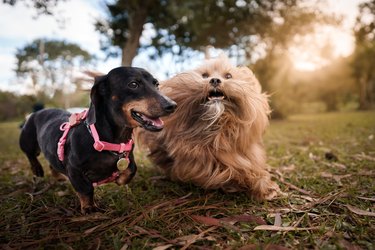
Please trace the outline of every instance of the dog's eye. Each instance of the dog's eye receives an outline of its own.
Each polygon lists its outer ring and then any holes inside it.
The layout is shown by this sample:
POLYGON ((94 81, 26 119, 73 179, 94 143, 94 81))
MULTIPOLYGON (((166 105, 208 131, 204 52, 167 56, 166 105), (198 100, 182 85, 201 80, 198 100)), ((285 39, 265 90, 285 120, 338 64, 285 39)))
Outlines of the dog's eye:
POLYGON ((225 74, 225 76, 226 79, 231 79, 232 77, 233 76, 229 73, 225 74))
POLYGON ((209 74, 207 73, 203 73, 202 76, 204 78, 208 78, 209 76, 209 74))
POLYGON ((136 82, 130 82, 129 84, 128 82, 128 87, 132 89, 135 89, 139 87, 139 84, 136 82))

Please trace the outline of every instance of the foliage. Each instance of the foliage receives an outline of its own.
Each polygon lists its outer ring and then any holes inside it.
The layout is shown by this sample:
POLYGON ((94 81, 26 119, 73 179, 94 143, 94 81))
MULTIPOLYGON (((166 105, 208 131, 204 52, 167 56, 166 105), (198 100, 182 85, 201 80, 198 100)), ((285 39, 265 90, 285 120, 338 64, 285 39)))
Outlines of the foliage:
POLYGON ((326 106, 326 111, 335 111, 339 110, 339 106, 345 102, 352 101, 356 99, 355 90, 355 81, 352 76, 352 70, 350 66, 350 57, 346 58, 338 58, 334 60, 329 64, 319 69, 312 74, 308 80, 309 89, 308 91, 314 96, 316 100, 322 101, 326 106))
POLYGON ((53 15, 53 10, 58 4, 59 3, 67 0, 3 0, 3 3, 6 4, 13 6, 17 4, 19 2, 23 2, 27 7, 31 6, 36 10, 38 15, 53 15))
POLYGON ((354 75, 358 83, 359 103, 359 109, 367 109, 375 104, 375 29, 375 0, 370 0, 359 5, 359 12, 354 29, 354 33, 356 40, 356 46, 353 59, 352 66, 354 70, 354 75))
POLYGON ((285 45, 293 35, 308 32, 315 22, 326 18, 316 8, 302 4, 303 0, 282 1, 236 0, 182 1, 176 0, 164 1, 142 1, 120 0, 107 4, 108 14, 106 20, 99 20, 96 25, 98 31, 103 34, 102 47, 109 56, 117 55, 122 50, 122 65, 130 65, 133 58, 139 48, 139 39, 146 24, 150 24, 151 28, 155 34, 149 35, 147 44, 142 44, 142 48, 152 47, 161 55, 167 52, 171 52, 175 54, 182 54, 186 51, 193 50, 200 50, 209 45, 217 48, 241 50, 247 56, 254 55, 254 47, 265 43, 270 50, 276 43, 285 45), (118 48, 113 50, 112 46, 118 48))
POLYGON ((287 120, 272 122, 265 138, 269 162, 276 180, 287 195, 269 202, 257 202, 242 194, 225 194, 219 191, 207 191, 188 185, 162 179, 142 152, 138 151, 136 157, 139 167, 138 173, 128 188, 109 184, 96 189, 96 195, 104 212, 85 216, 79 214, 79 201, 69 183, 57 183, 52 181, 47 162, 43 161, 47 176, 34 182, 26 157, 22 156, 18 146, 18 123, 1 123, 0 145, 2 173, 0 177, 0 228, 0 248, 10 249, 150 249, 158 247, 164 249, 248 249, 372 249, 375 219, 374 208, 375 130, 375 113, 371 112, 337 113, 293 116, 287 120))
POLYGON ((273 59, 266 58, 258 60, 253 66, 255 73, 258 77, 265 91, 271 95, 271 105, 273 109, 271 116, 273 118, 284 118, 292 114, 305 112, 304 107, 314 103, 320 103, 325 106, 318 111, 335 111, 339 110, 346 105, 352 102, 357 102, 356 83, 352 75, 353 73, 351 66, 350 68, 351 57, 341 57, 333 59, 326 65, 313 71, 300 71, 295 69, 292 62, 286 54, 284 57, 277 57, 273 59))
POLYGON ((7 92, 0 92, 0 121, 4 121, 7 120, 24 118, 24 116, 32 111, 31 107, 32 107, 35 102, 36 102, 35 97, 31 96, 17 96, 13 93, 7 92))
POLYGON ((71 88, 75 78, 75 74, 81 67, 92 64, 95 58, 93 56, 76 44, 58 40, 37 39, 32 42, 17 50, 16 56, 17 64, 15 71, 18 77, 22 79, 30 79, 32 83, 35 94, 41 93, 47 93, 47 95, 53 96, 55 92, 60 90, 64 93, 69 92, 69 88, 71 88))
MULTIPOLYGON (((33 95, 17 95, 13 93, 9 92, 4 92, 0 91, 0 121, 4 121, 23 120, 25 117, 27 115, 34 111, 35 105, 42 104, 45 108, 59 107, 61 108, 67 96, 60 91, 56 91, 54 98, 49 97, 41 94, 37 97, 33 95)), ((78 91, 69 95, 71 107, 87 107, 89 103, 89 93, 86 91, 78 91)))

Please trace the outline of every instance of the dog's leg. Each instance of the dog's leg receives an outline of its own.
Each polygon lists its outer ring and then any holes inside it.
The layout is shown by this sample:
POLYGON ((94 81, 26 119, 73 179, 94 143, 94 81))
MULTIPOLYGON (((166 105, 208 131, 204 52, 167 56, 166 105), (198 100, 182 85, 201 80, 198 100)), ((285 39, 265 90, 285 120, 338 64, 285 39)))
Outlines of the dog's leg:
POLYGON ((80 200, 81 213, 84 214, 89 214, 94 212, 98 212, 99 210, 97 206, 96 206, 94 202, 93 195, 87 195, 80 193, 77 192, 77 194, 80 200))
POLYGON ((55 180, 59 182, 61 181, 65 181, 67 180, 66 176, 55 170, 51 164, 50 166, 51 174, 54 178, 55 180))
POLYGON ((36 156, 28 155, 27 156, 27 157, 31 165, 31 168, 34 175, 38 177, 42 177, 44 176, 44 172, 42 167, 36 156))
POLYGON ((94 212, 99 211, 99 209, 96 205, 94 201, 94 189, 92 183, 81 170, 77 167, 70 166, 66 168, 69 170, 68 175, 68 177, 80 200, 81 209, 81 213, 84 214, 88 214, 94 212))
POLYGON ((246 177, 246 181, 252 196, 259 200, 270 200, 276 197, 280 192, 279 186, 275 182, 271 180, 271 174, 268 172, 266 162, 266 156, 264 148, 262 143, 254 143, 250 149, 248 153, 250 164, 247 173, 246 177))

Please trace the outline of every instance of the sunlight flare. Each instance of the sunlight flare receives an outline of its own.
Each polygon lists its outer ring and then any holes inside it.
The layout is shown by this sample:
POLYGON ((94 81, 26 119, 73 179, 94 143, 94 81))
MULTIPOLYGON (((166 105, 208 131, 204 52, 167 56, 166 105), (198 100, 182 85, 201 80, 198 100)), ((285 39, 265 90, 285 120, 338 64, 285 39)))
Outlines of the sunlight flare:
POLYGON ((319 26, 314 33, 308 34, 302 37, 297 37, 294 42, 294 44, 287 50, 295 68, 299 70, 312 71, 317 69, 327 64, 334 59, 341 56, 347 56, 352 53, 354 46, 354 38, 350 31, 341 28, 330 26, 319 26))

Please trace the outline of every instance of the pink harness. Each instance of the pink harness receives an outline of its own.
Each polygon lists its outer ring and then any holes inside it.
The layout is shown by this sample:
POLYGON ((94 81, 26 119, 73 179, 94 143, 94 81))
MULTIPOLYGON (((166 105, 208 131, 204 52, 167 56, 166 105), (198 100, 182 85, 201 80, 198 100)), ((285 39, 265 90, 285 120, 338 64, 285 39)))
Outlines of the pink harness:
MULTIPOLYGON (((101 141, 97 132, 96 128, 94 124, 89 125, 94 141, 93 145, 94 149, 100 152, 104 150, 109 151, 113 151, 117 152, 121 154, 126 152, 128 154, 124 154, 125 159, 129 162, 128 157, 133 145, 133 140, 131 139, 126 143, 115 144, 103 141, 101 141)), ((60 130, 64 132, 59 140, 57 150, 58 157, 60 161, 64 161, 64 147, 68 133, 71 127, 73 127, 79 124, 86 119, 88 110, 84 110, 83 112, 73 114, 69 117, 69 121, 64 123, 60 125, 60 130)), ((115 171, 111 176, 101 181, 93 183, 94 187, 98 186, 102 184, 115 181, 120 175, 120 171, 115 171)))

